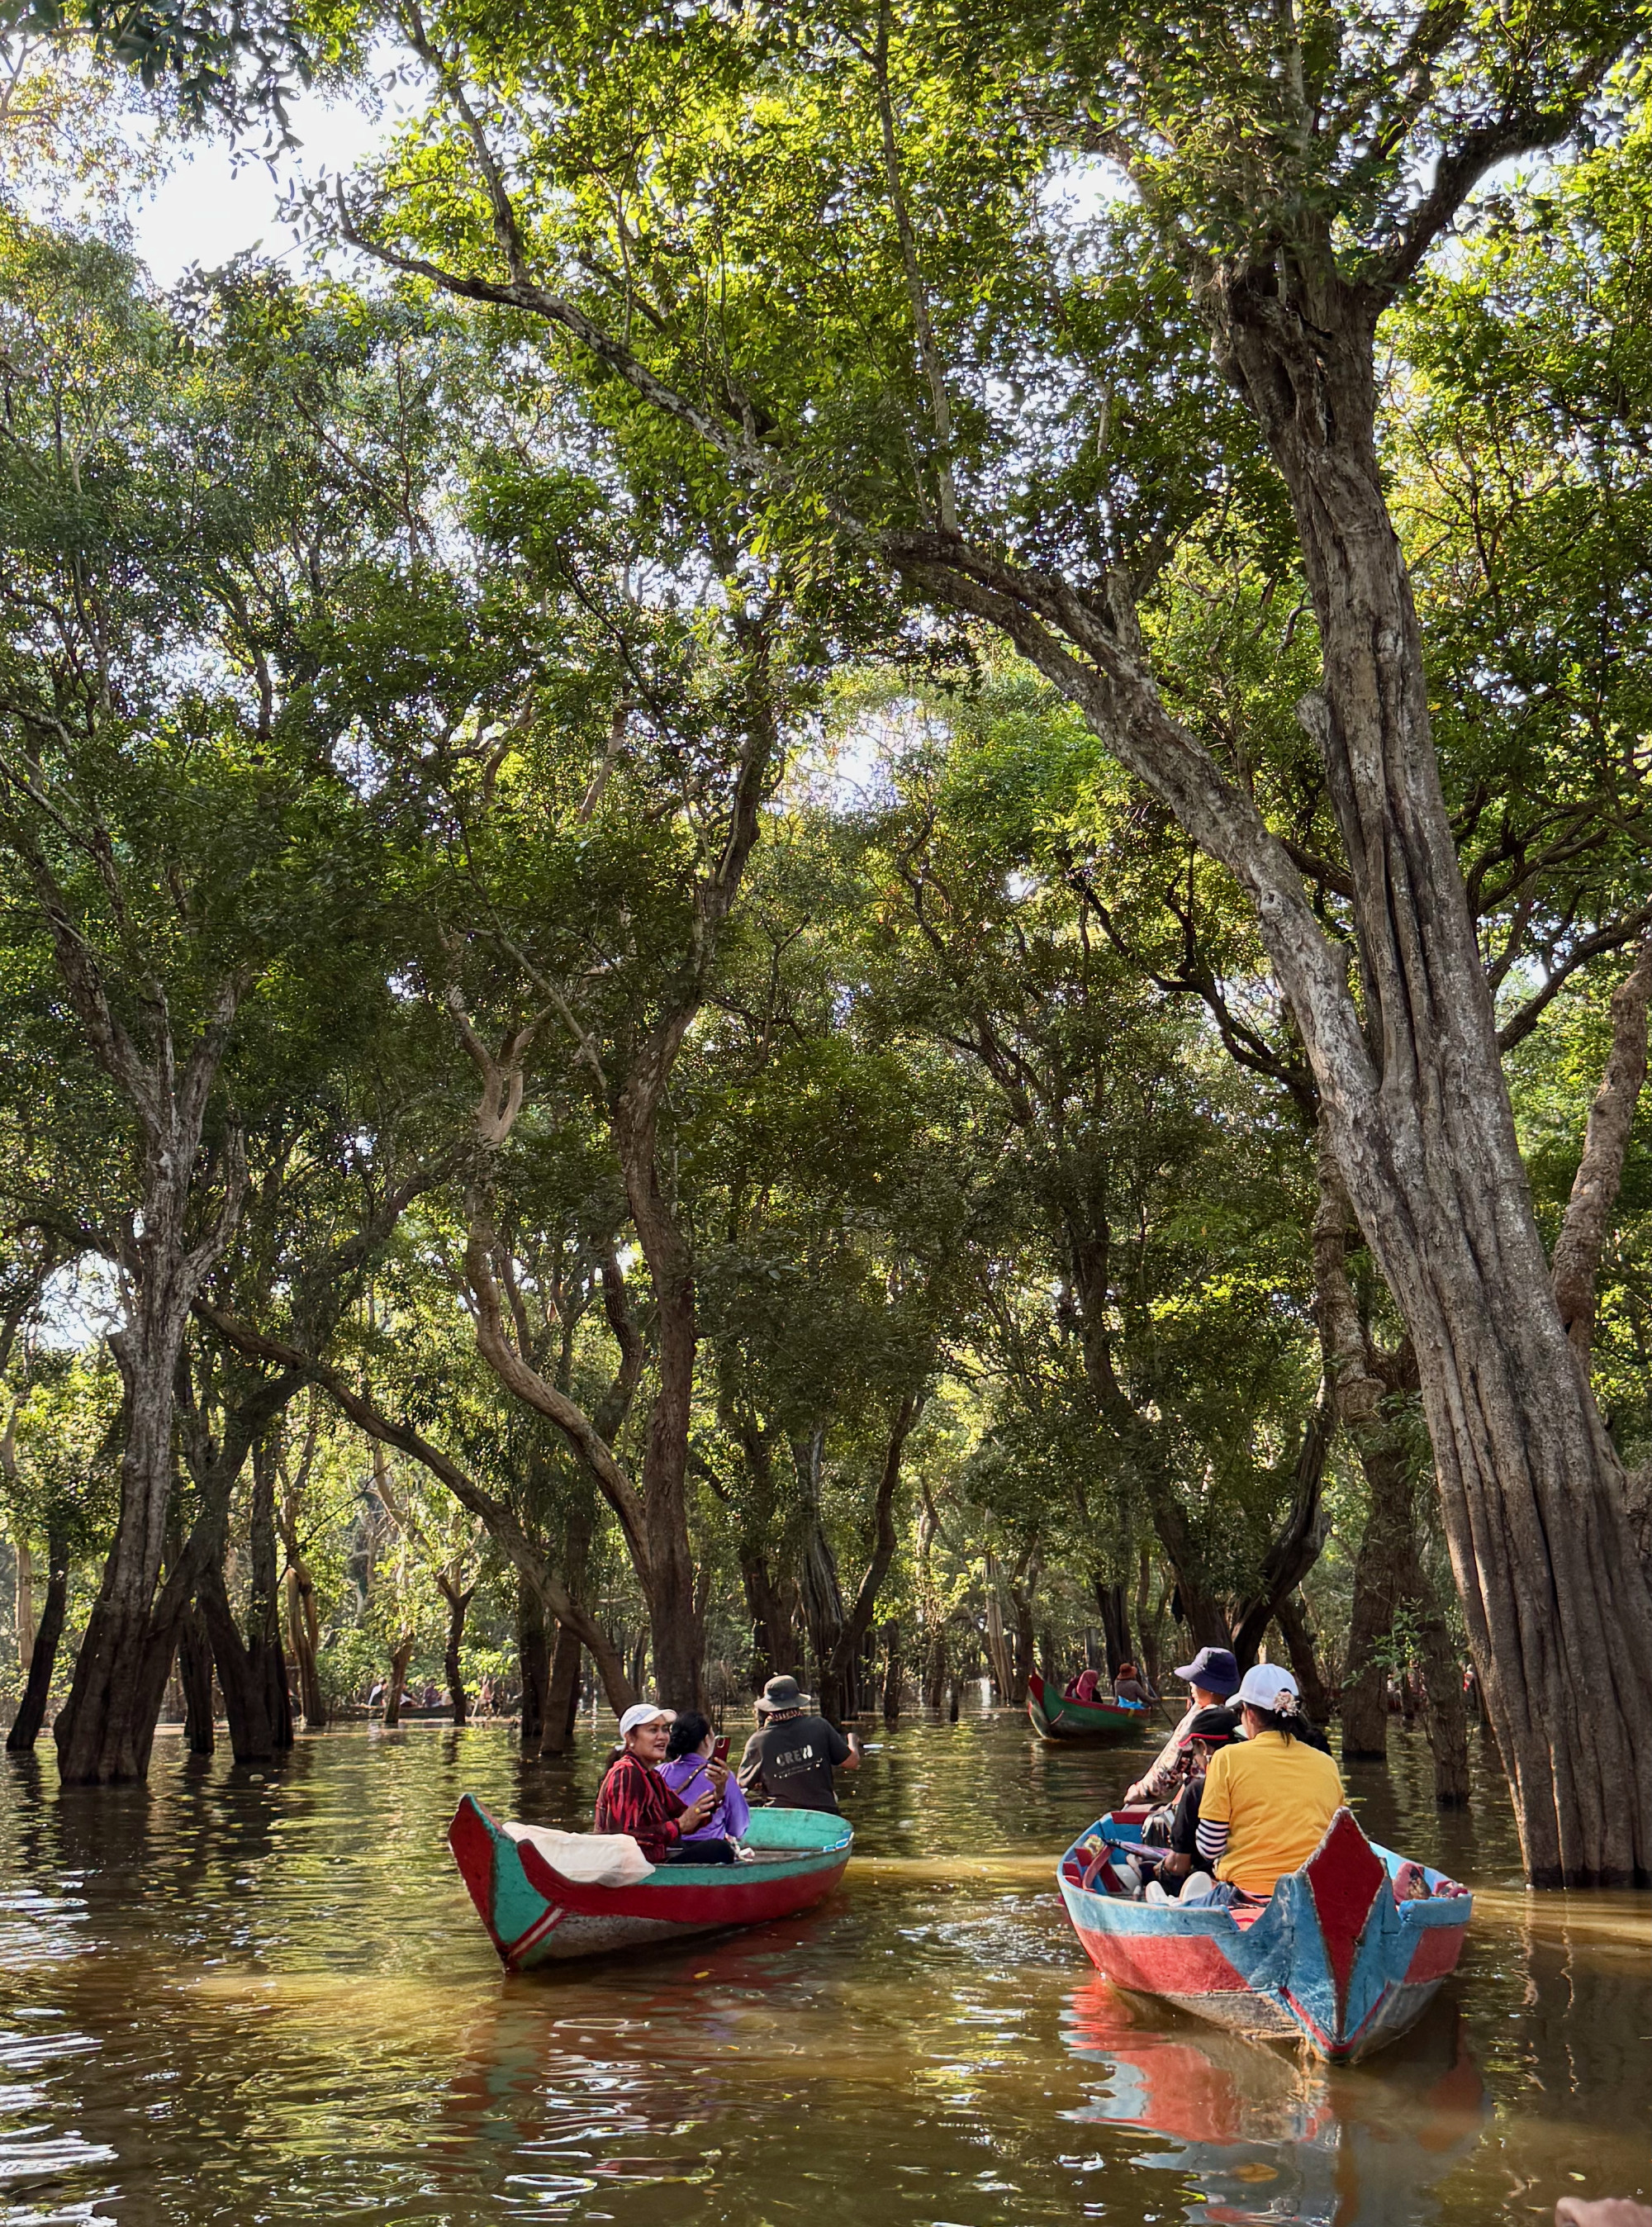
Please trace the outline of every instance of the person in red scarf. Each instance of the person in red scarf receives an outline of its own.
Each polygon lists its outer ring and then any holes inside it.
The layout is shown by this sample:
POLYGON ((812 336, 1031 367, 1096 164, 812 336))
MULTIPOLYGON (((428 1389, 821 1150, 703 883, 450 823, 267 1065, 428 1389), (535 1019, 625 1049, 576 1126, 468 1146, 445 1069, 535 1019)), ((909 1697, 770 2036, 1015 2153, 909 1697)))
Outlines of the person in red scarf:
POLYGON ((597 1833, 625 1834, 635 1840, 646 1858, 654 1865, 705 1861, 703 1854, 682 1845, 710 1816, 729 1775, 726 1766, 709 1760, 705 1767, 712 1783, 692 1803, 686 1804, 660 1776, 675 1713, 640 1702, 626 1711, 619 1722, 624 1749, 605 1775, 596 1803, 595 1828, 597 1833))

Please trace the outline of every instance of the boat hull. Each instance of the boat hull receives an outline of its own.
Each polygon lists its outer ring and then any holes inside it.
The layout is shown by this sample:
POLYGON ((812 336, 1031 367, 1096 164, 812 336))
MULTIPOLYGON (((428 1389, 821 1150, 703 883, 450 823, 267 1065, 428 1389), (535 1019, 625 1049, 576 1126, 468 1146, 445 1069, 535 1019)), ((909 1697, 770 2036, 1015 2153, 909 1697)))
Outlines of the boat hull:
POLYGON ((1106 1743, 1126 1741, 1140 1738, 1149 1724, 1147 1710, 1114 1702, 1081 1703, 1063 1700, 1035 1672, 1029 1679, 1027 1706, 1030 1720, 1041 1738, 1052 1742, 1106 1743))
POLYGON ((853 1843, 852 1829, 841 1816, 805 1810, 754 1810, 746 1838, 762 1860, 749 1866, 668 1866, 629 1887, 592 1886, 564 1878, 531 1842, 516 1841, 472 1796, 462 1797, 447 1836, 460 1873, 507 1969, 513 1970, 670 1943, 678 1939, 766 1923, 799 1914, 823 1899, 840 1880, 853 1843))
MULTIPOLYGON (((1071 1922, 1093 1964, 1115 1986, 1164 2000, 1221 2028, 1254 2037, 1298 2039, 1327 2062, 1354 2062, 1387 2046, 1416 2022, 1457 1962, 1473 1903, 1464 1894, 1396 1904, 1390 1883, 1402 1860, 1368 1841, 1349 1811, 1342 1809, 1305 1866, 1279 1880, 1270 1902, 1247 1924, 1226 1908, 1140 1903, 1081 1884, 1090 1869, 1081 1837, 1063 1860, 1057 1877, 1071 1922)), ((1137 1828, 1106 1817, 1092 1831, 1127 1841, 1137 1828)), ((1430 1887, 1444 1883, 1439 1873, 1426 1873, 1430 1887)))

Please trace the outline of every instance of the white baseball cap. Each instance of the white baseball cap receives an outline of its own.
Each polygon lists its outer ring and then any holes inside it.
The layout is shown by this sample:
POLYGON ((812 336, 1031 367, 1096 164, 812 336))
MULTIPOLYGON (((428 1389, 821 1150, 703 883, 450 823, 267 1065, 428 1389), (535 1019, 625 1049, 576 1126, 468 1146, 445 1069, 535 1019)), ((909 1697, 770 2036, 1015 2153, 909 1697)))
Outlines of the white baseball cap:
POLYGON ((639 1702, 628 1708, 619 1720, 619 1729, 622 1738, 642 1726, 662 1720, 668 1724, 675 1722, 675 1713, 652 1704, 639 1702))
POLYGON ((1296 1713, 1300 1692, 1295 1677, 1288 1669, 1270 1663, 1256 1663, 1246 1673, 1235 1696, 1238 1701, 1266 1712, 1290 1714, 1296 1713))

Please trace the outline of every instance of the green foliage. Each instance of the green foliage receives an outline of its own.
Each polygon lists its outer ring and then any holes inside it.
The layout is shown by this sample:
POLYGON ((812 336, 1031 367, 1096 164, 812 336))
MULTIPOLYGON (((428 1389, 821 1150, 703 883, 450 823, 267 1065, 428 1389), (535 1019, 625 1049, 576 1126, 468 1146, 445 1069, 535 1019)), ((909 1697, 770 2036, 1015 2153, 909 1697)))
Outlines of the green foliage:
MULTIPOLYGON (((1200 251, 1369 269, 1404 222, 1417 147, 1511 103, 1541 116, 1623 28, 1609 10, 1534 4, 1508 19, 1432 18, 1415 74, 1380 10, 1223 10, 613 9, 435 9, 429 41, 475 94, 515 195, 526 263, 737 443, 738 464, 520 307, 474 319, 409 273, 374 289, 243 263, 163 300, 109 239, 1 211, 0 1007, 15 1056, 0 1101, 7 1320, 35 1306, 39 1259, 131 1260, 133 1124, 65 999, 63 941, 80 939, 135 1038, 198 1038, 227 985, 237 993, 200 1177, 215 1198, 236 1137, 251 1187, 211 1297, 242 1323, 309 1349, 462 1463, 629 1644, 647 1613, 616 1522, 564 1441, 478 1358, 468 1248, 485 1214, 519 1350, 641 1468, 660 1314, 614 1143, 617 1111, 661 1016, 694 1007, 659 1110, 657 1164, 696 1267, 691 1526, 715 1648, 744 1666, 755 1579, 784 1589, 822 1547, 852 1592, 896 1419, 915 1401, 879 1614, 975 1636, 992 1592, 1076 1642, 1100 1582, 1141 1587, 1138 1618, 1168 1618, 1168 1532, 1215 1598, 1242 1597, 1284 1514, 1321 1362, 1310 1301, 1314 1087, 1247 906, 1030 668, 880 571, 864 532, 928 533, 955 502, 974 543, 1101 603, 1126 579, 1164 699, 1291 847, 1329 934, 1353 946, 1324 766, 1298 714, 1321 659, 1282 495, 1218 366, 1188 269, 1200 251), (730 796, 765 719, 759 839, 732 915, 708 941, 696 897, 729 843, 730 796), (498 1150, 476 1143, 477 1046, 520 1049, 524 1102, 498 1150), (1095 151, 1134 161, 1133 199, 1095 151)), ((1387 323, 1383 463, 1426 629, 1441 765, 1501 1015, 1523 1028, 1508 1069, 1544 1232, 1558 1229, 1606 1045, 1605 995, 1649 885, 1649 128, 1640 112, 1540 178, 1502 182, 1387 323)), ((279 1432, 287 1551, 315 1576, 333 1698, 360 1695, 410 1631, 420 1675, 440 1659, 443 1573, 477 1586, 467 1676, 510 1662, 514 1585, 416 1463, 380 1470, 349 1426, 290 1408, 279 1432)), ((67 1512, 83 1575, 107 1522, 120 1427, 109 1362, 32 1347, 17 1385, 7 1516, 32 1539, 67 1512)), ((354 10, 223 24, 54 9, 39 16, 212 107, 360 50, 354 10)), ((407 121, 360 200, 375 238, 502 278, 499 233, 466 124, 443 99, 407 121)), ((1596 1378, 1624 1452, 1650 1445, 1652 1144, 1641 1124, 1603 1277, 1596 1378)), ((1327 1485, 1335 1530, 1310 1592, 1329 1627, 1344 1618, 1362 1488, 1340 1458, 1327 1485)), ((190 1363, 215 1421, 271 1380, 196 1329, 190 1363)))

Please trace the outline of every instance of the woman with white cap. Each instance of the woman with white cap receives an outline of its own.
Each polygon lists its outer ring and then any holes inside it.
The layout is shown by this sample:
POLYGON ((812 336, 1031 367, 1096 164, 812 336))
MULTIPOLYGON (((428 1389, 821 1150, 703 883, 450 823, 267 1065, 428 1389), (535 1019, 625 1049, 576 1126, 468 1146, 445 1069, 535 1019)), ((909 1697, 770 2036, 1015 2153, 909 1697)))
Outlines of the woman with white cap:
POLYGON ((727 1841, 719 1842, 719 1854, 685 1846, 708 1819, 729 1777, 726 1766, 711 1760, 705 1766, 709 1784, 697 1799, 686 1803, 660 1776, 660 1765, 665 1761, 674 1712, 641 1702, 628 1708, 619 1721, 623 1749, 604 1777, 596 1803, 595 1828, 600 1834, 626 1834, 636 1841, 644 1855, 653 1865, 732 1861, 727 1841))
POLYGON ((1261 1662, 1247 1671, 1237 1692, 1247 1738, 1213 1756, 1205 1778, 1197 1831, 1197 1849, 1213 1864, 1217 1879, 1245 1895, 1266 1898, 1280 1876, 1300 1867, 1313 1853, 1345 1795, 1334 1759, 1303 1739, 1298 1685, 1289 1669, 1261 1662))

